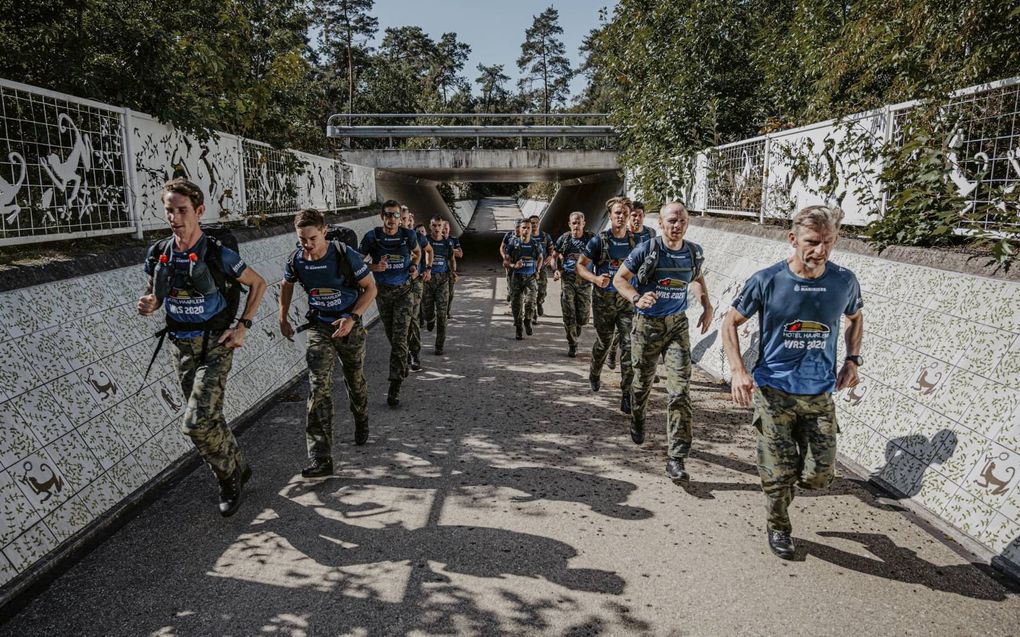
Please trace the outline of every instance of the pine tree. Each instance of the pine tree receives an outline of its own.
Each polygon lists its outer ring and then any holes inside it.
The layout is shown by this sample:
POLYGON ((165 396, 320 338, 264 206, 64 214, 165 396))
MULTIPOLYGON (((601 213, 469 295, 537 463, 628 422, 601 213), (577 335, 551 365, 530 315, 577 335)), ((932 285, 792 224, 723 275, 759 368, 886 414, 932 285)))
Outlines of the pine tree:
POLYGON ((562 104, 569 95, 569 81, 574 74, 565 55, 565 48, 558 36, 564 32, 558 23, 558 12, 554 7, 550 7, 541 14, 534 17, 532 26, 525 31, 525 40, 521 46, 521 55, 516 62, 523 75, 519 82, 522 92, 531 92, 534 85, 539 84, 542 111, 548 113, 553 105, 557 103, 562 104))
POLYGON ((355 78, 354 61, 360 52, 364 57, 368 52, 367 47, 358 43, 367 43, 374 35, 378 29, 378 19, 369 14, 374 5, 374 0, 313 0, 313 14, 322 29, 321 36, 322 45, 336 62, 345 61, 347 69, 346 75, 348 91, 347 112, 352 113, 355 78))

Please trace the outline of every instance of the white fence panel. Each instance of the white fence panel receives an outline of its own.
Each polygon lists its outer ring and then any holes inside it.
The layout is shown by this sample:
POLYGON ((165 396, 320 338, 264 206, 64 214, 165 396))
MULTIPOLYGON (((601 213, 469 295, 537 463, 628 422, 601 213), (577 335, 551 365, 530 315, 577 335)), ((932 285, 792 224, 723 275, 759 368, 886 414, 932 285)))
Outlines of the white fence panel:
POLYGON ((128 118, 136 179, 135 204, 139 220, 145 230, 165 227, 161 202, 162 187, 165 182, 176 177, 184 177, 200 186, 205 194, 206 210, 203 219, 207 222, 239 220, 244 214, 241 167, 238 152, 239 137, 222 133, 203 142, 145 114, 130 111, 128 118))

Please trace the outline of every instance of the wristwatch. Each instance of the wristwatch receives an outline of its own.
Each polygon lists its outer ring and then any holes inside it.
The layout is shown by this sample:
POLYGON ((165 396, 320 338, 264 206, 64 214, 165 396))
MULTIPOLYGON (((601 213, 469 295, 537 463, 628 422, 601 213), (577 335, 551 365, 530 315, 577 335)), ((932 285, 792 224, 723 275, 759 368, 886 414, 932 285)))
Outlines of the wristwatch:
POLYGON ((252 325, 253 325, 253 321, 249 319, 240 318, 236 320, 239 325, 243 325, 247 329, 251 329, 252 325))
POLYGON ((860 355, 848 355, 844 358, 848 361, 853 362, 856 366, 861 367, 863 364, 863 357, 860 355))
POLYGON ((636 303, 640 300, 641 296, 639 293, 632 296, 631 300, 632 304, 636 305, 636 303))
POLYGON ((357 322, 361 317, 361 315, 355 312, 350 312, 349 315, 351 319, 355 322, 357 322))

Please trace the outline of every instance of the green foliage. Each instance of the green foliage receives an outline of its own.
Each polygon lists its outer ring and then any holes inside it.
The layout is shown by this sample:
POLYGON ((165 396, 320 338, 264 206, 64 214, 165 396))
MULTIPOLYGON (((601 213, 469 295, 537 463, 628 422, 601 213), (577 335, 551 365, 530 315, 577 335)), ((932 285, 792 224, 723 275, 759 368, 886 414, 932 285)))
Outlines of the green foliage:
POLYGON ((565 48, 558 36, 562 35, 563 31, 558 22, 559 14, 555 8, 550 7, 541 14, 533 18, 532 26, 526 29, 524 41, 521 46, 521 54, 516 63, 522 74, 519 84, 522 95, 528 96, 541 113, 549 113, 554 105, 562 105, 569 94, 569 82, 573 74, 568 60, 565 55, 565 48))

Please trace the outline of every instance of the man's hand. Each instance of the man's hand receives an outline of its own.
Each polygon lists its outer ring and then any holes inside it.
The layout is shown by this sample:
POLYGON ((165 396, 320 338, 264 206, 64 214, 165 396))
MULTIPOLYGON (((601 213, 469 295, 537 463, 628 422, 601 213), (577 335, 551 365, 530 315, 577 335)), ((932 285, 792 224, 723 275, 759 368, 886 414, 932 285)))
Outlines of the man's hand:
POLYGON ((600 288, 605 289, 609 287, 611 280, 610 274, 601 274, 597 279, 595 283, 600 288))
POLYGON ((160 304, 157 298, 154 294, 149 294, 139 298, 137 306, 138 313, 143 316, 148 316, 158 309, 160 304))
POLYGON ((426 269, 422 275, 422 281, 426 283, 430 281, 432 277, 432 273, 430 269, 426 269))
POLYGON ((752 403, 752 396, 754 388, 754 381, 750 374, 745 370, 739 370, 733 372, 731 380, 731 392, 734 403, 742 407, 749 407, 752 403))
POLYGON ((416 280, 418 277, 418 269, 416 265, 412 264, 409 269, 410 280, 416 280))
POLYGON ((858 369, 857 365, 850 361, 845 361, 837 376, 837 381, 836 390, 839 391, 848 387, 855 387, 859 384, 858 369))
POLYGON ((560 271, 559 270, 555 270, 553 274, 553 280, 555 281, 559 281, 561 277, 560 271))
POLYGON ((451 275, 454 283, 456 283, 459 279, 459 273, 455 271, 453 271, 451 275))
POLYGON ((224 345, 230 349, 237 349, 243 346, 247 330, 244 326, 239 324, 233 328, 225 330, 217 342, 224 345))
POLYGON ((635 307, 642 309, 648 309, 655 305, 657 301, 657 294, 653 291, 644 293, 635 304, 635 307))
POLYGON ((513 269, 520 269, 524 267, 524 263, 523 259, 519 259, 516 263, 513 264, 513 269))
POLYGON ((355 323, 354 317, 346 316, 332 322, 332 326, 337 328, 332 335, 332 338, 342 338, 348 335, 351 331, 355 323))
POLYGON ((293 336, 295 335, 295 331, 289 321, 286 318, 281 320, 279 326, 281 335, 286 338, 293 343, 293 336))
POLYGON ((705 334, 711 326, 713 314, 713 308, 710 303, 703 304, 703 311, 699 319, 697 326, 701 328, 701 334, 705 334))
POLYGON ((373 272, 377 273, 381 273, 386 271, 387 267, 386 263, 372 263, 367 267, 373 272))

